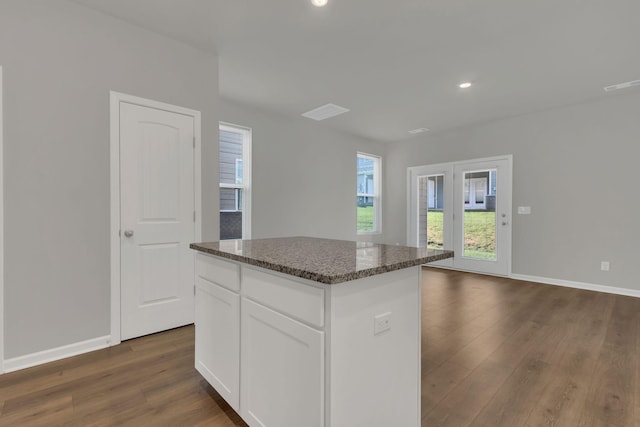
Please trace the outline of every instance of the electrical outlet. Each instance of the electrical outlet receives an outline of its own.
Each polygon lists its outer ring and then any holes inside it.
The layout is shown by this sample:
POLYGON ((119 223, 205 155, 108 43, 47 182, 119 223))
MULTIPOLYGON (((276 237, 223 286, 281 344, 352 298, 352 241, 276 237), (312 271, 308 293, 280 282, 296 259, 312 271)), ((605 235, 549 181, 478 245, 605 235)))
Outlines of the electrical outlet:
POLYGON ((374 316, 374 335, 380 334, 390 329, 391 312, 381 314, 374 316))
POLYGON ((604 271, 609 271, 610 269, 610 263, 607 261, 602 261, 601 264, 601 270, 604 271))

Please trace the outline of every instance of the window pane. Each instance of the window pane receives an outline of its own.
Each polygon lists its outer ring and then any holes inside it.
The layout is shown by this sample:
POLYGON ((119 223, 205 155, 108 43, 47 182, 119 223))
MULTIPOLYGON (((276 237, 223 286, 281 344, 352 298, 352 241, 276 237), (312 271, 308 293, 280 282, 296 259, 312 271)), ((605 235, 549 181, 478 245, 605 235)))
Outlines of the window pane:
POLYGON ((364 194, 368 194, 375 195, 374 178, 374 160, 369 158, 361 157, 357 157, 357 193, 364 194))
POLYGON ((242 211, 242 190, 234 188, 220 188, 220 211, 242 211))
POLYGON ((496 215, 495 211, 496 175, 496 169, 487 171, 465 172, 464 176, 465 188, 464 234, 464 257, 489 260, 496 260, 496 215))
POLYGON ((228 212, 220 212, 220 240, 237 239, 242 239, 242 217, 243 213, 240 211, 232 211, 228 212))
POLYGON ((357 224, 356 228, 358 233, 371 233, 380 232, 380 218, 379 220, 380 199, 378 194, 379 190, 380 170, 380 157, 358 153, 357 158, 356 204, 357 214, 357 224))
POLYGON ((374 212, 375 206, 375 202, 373 197, 357 197, 357 231, 372 232, 376 230, 375 225, 374 212))
POLYGON ((242 184, 242 166, 243 144, 243 134, 224 130, 219 130, 220 144, 219 152, 220 178, 220 183, 229 184, 242 184))
POLYGON ((419 177, 419 246, 431 249, 443 249, 444 245, 444 228, 443 224, 444 192, 444 174, 434 175, 419 177))

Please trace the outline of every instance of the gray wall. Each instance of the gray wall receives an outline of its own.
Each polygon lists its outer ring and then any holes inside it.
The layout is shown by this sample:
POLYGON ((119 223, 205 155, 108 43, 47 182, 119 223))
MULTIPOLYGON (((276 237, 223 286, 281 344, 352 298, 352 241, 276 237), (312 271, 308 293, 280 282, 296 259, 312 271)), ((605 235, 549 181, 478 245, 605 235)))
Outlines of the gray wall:
POLYGON ((5 269, 5 357, 10 358, 110 334, 109 139, 109 91, 114 90, 202 111, 203 135, 203 208, 206 213, 203 226, 205 239, 216 238, 218 230, 217 172, 218 76, 216 57, 62 0, 3 0, 0 6, 0 60, 4 77, 5 269))
MULTIPOLYGON (((358 150, 373 154, 384 154, 382 144, 328 130, 322 122, 316 122, 305 118, 293 119, 278 116, 222 99, 220 106, 221 121, 252 127, 252 238, 259 238, 301 235, 354 240, 356 236, 356 155, 358 150)), ((386 167, 383 159, 383 174, 386 167)))
POLYGON ((531 114, 429 136, 409 142, 390 146, 386 159, 387 166, 385 212, 386 241, 393 243, 406 241, 406 167, 508 154, 513 154, 513 273, 628 288, 640 290, 637 268, 640 240, 638 182, 634 177, 640 157, 640 93, 636 91, 626 95, 614 95, 596 102, 531 114), (532 215, 515 215, 516 206, 532 206, 532 215), (600 272, 600 263, 604 260, 611 262, 611 272, 600 272))

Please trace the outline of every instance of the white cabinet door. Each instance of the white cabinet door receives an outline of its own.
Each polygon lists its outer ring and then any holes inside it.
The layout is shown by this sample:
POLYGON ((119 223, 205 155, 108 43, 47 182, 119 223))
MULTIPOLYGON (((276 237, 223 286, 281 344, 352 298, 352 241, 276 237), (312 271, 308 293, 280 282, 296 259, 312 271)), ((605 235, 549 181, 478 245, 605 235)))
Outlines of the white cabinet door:
POLYGON ((273 427, 304 427, 324 426, 324 333, 242 297, 241 415, 250 426, 273 427))
POLYGON ((197 278, 195 325, 196 329, 195 350, 195 362, 196 368, 203 376, 230 405, 234 410, 239 411, 239 371, 240 349, 239 337, 240 331, 240 299, 239 295, 201 278, 197 278))

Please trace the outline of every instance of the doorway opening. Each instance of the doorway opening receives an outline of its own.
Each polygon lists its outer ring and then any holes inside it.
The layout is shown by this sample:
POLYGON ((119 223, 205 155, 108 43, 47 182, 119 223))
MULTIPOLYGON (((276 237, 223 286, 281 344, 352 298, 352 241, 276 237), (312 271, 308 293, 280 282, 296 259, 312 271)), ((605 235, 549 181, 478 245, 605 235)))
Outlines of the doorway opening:
POLYGON ((505 276, 510 275, 511 253, 511 202, 512 156, 498 157, 407 168, 409 182, 407 242, 411 246, 452 250, 456 253, 454 258, 433 264, 456 269, 505 276))

